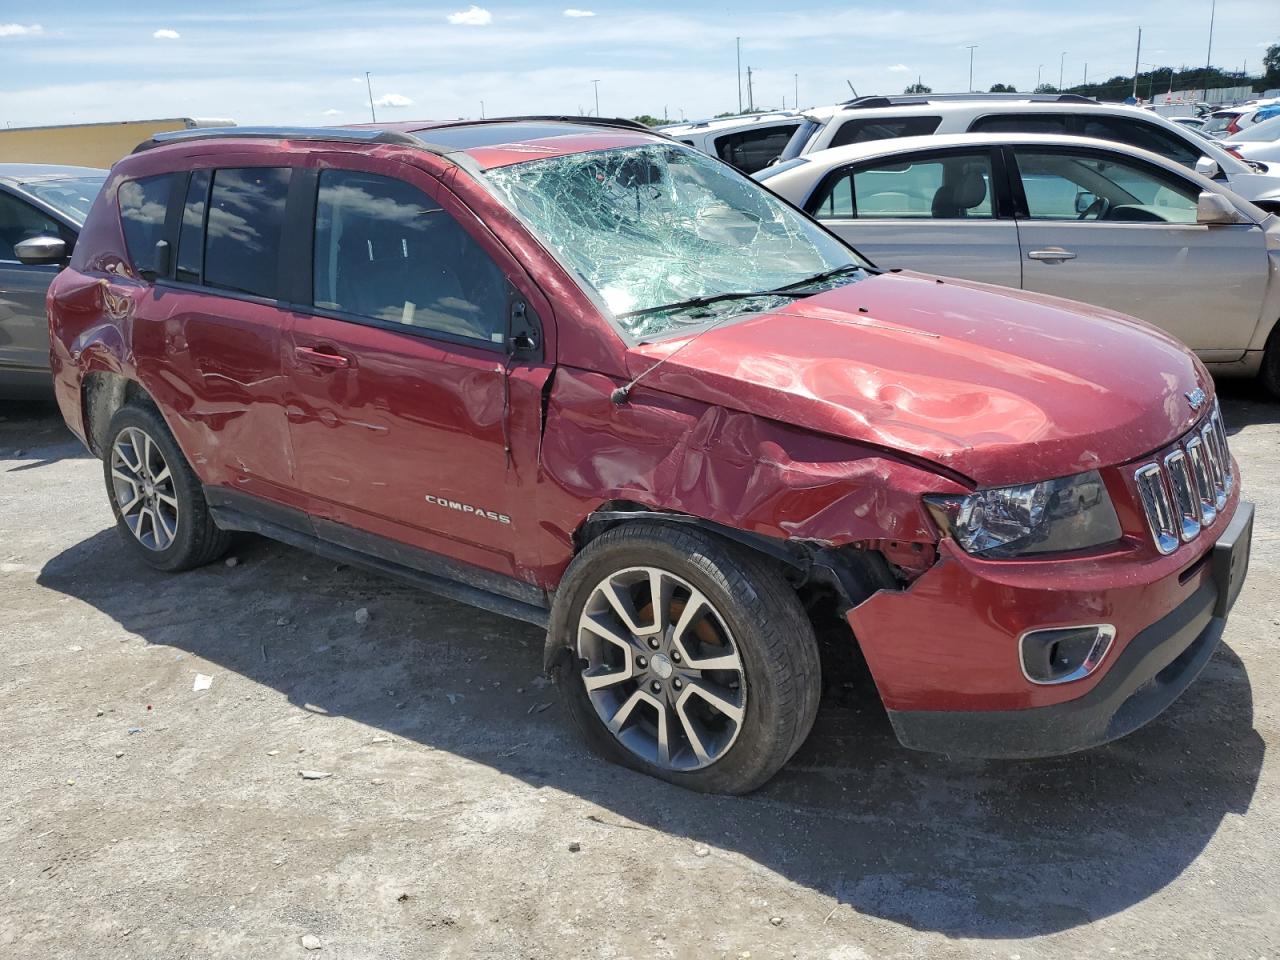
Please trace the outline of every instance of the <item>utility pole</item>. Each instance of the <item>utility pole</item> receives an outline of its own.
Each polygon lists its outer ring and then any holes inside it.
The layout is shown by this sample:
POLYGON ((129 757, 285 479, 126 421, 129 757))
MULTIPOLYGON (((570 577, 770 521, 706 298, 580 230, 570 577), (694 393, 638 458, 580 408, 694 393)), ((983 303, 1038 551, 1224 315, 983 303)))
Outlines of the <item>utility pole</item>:
POLYGON ((374 103, 371 90, 371 84, 370 73, 366 71, 366 81, 372 121, 376 123, 376 112, 374 107, 374 103))
POLYGON ((1060 64, 1060 74, 1058 87, 1058 91, 1061 92, 1063 87, 1065 59, 1065 51, 1061 53, 1060 64))
POLYGON ((1088 66, 1087 61, 1084 64, 1084 70, 1083 75, 1082 86, 1087 86, 1087 70, 1088 66))
POLYGON ((748 112, 754 112, 752 76, 753 72, 749 64, 747 70, 747 84, 748 112))
POLYGON ((1139 63, 1141 44, 1142 28, 1138 27, 1137 48, 1135 54, 1135 65, 1132 97, 1136 102, 1138 91, 1138 85, 1139 63))
POLYGON ((793 74, 795 86, 794 91, 795 94, 794 99, 794 107, 797 111, 798 109, 799 100, 798 95, 798 73, 793 74))
POLYGON ((592 81, 594 89, 595 105, 595 115, 598 119, 600 117, 600 113, 598 91, 598 85, 600 81, 597 79, 592 81))
POLYGON ((967 92, 974 92, 973 81, 974 50, 977 48, 977 44, 966 45, 970 52, 969 65, 969 80, 967 92))
POLYGON ((742 97, 742 75, 741 64, 740 37, 736 37, 737 65, 738 106, 739 115, 743 112, 742 97))
POLYGON ((480 105, 481 119, 485 119, 485 108, 484 101, 480 99, 480 105))
POLYGON ((1041 84, 1041 76, 1042 72, 1043 64, 1039 64, 1037 72, 1037 79, 1035 87, 1033 92, 1039 88, 1041 84))
POLYGON ((1216 12, 1216 0, 1212 0, 1211 7, 1211 15, 1209 28, 1208 47, 1206 62, 1205 93, 1205 100, 1208 100, 1208 92, 1209 72, 1211 69, 1211 60, 1213 36, 1214 23, 1216 12))

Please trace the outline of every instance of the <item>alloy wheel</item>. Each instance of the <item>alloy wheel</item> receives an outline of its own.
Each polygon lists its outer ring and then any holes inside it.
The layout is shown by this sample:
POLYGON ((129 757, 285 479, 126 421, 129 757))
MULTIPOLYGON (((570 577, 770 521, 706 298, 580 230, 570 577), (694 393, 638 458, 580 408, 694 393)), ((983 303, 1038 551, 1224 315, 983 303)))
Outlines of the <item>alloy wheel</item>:
POLYGON ((117 436, 112 446, 110 464, 113 493, 122 518, 137 540, 147 549, 159 552, 168 548, 174 542, 180 517, 179 503, 170 468, 158 446, 148 434, 136 427, 125 427, 117 436))
POLYGON ((586 692, 601 722, 624 747, 651 764, 673 771, 696 770, 716 762, 731 748, 743 725, 747 692, 742 658, 728 626, 709 598, 677 574, 655 567, 630 567, 611 574, 598 583, 585 604, 579 620, 577 647, 586 692))

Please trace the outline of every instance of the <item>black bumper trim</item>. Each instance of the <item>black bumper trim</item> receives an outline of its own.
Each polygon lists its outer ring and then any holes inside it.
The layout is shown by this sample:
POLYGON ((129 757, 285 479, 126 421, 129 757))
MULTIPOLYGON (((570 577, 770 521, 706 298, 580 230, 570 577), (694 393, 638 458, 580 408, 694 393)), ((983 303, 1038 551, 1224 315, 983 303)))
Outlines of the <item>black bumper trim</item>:
POLYGON ((1003 711, 887 711, 898 738, 905 747, 967 757, 1022 759, 1061 755, 1104 744, 1137 730, 1168 708, 1199 675, 1217 648, 1225 627, 1227 610, 1234 601, 1247 570, 1254 506, 1241 500, 1234 517, 1213 548, 1212 575, 1180 606, 1136 635, 1114 661, 1094 689, 1076 699, 1044 707, 1003 711))

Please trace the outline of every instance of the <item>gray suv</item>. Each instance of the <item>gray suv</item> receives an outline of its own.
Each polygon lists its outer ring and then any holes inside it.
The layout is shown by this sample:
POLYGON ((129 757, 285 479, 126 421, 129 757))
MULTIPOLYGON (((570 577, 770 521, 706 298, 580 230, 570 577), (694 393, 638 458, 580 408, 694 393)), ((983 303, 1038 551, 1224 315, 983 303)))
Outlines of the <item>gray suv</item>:
POLYGON ((70 255, 84 220, 107 175, 107 170, 82 167, 8 163, 0 165, 0 391, 28 387, 45 388, 49 382, 49 342, 45 306, 46 288, 70 255))

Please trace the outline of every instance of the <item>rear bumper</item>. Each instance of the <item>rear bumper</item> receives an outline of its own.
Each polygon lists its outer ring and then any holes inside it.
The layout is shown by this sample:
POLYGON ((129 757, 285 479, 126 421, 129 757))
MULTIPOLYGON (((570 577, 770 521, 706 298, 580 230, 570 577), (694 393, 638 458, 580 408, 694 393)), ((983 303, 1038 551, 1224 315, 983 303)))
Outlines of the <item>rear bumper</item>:
POLYGON ((1018 709, 899 709, 887 702, 888 712, 898 738, 906 747, 951 755, 996 758, 1026 758, 1059 755, 1103 744, 1132 732, 1158 716, 1194 681, 1218 647, 1230 608, 1236 598, 1247 571, 1253 516, 1253 504, 1241 501, 1187 586, 1193 591, 1157 620, 1134 633, 1122 649, 1081 685, 1093 684, 1072 699, 1018 709))

